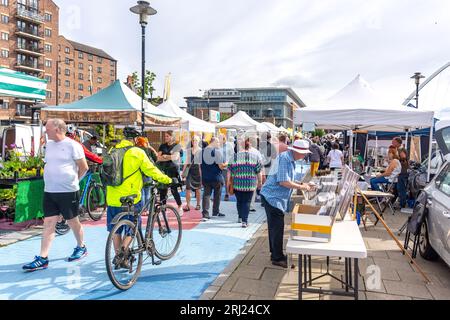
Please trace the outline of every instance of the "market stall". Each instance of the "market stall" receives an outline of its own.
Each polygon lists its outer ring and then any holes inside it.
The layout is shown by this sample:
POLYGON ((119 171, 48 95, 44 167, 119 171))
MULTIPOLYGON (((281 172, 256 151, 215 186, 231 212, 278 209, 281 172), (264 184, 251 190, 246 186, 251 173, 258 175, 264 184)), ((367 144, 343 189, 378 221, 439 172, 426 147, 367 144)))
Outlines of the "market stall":
MULTIPOLYGON (((16 223, 27 221, 35 218, 42 217, 42 197, 38 196, 42 194, 44 184, 42 176, 43 160, 39 157, 30 156, 26 157, 19 151, 12 148, 9 151, 8 160, 3 159, 0 166, 0 204, 2 216, 7 217, 14 216, 16 223)), ((4 96, 28 100, 38 102, 46 99, 47 87, 47 81, 42 79, 19 72, 5 68, 0 68, 0 96, 4 96)))
MULTIPOLYGON (((126 125, 141 125, 141 98, 123 83, 117 79, 112 85, 100 91, 96 94, 70 104, 55 106, 50 106, 41 110, 41 119, 44 121, 51 118, 57 118, 62 119, 69 123, 98 124, 106 124, 110 123, 126 125)), ((172 115, 155 107, 146 101, 144 101, 145 119, 145 124, 147 128, 159 126, 180 127, 180 118, 172 115)))
POLYGON ((250 117, 245 111, 240 111, 232 117, 218 124, 217 124, 216 128, 221 129, 230 129, 250 131, 261 132, 267 132, 267 127, 256 121, 250 117))
MULTIPOLYGON (((357 130, 378 131, 399 132, 412 131, 427 128, 431 128, 431 132, 434 125, 434 112, 430 111, 422 111, 402 106, 390 105, 380 100, 367 83, 359 76, 337 94, 328 100, 319 104, 294 111, 294 124, 303 126, 308 125, 313 125, 316 129, 343 130, 357 130)), ((433 136, 431 133, 430 137, 430 147, 433 136)), ((431 147, 428 154, 431 158, 431 147)))
POLYGON ((180 108, 176 104, 173 100, 169 99, 159 106, 156 108, 165 112, 165 113, 174 117, 181 118, 181 129, 191 132, 202 132, 215 133, 215 125, 211 123, 202 120, 193 116, 180 108))

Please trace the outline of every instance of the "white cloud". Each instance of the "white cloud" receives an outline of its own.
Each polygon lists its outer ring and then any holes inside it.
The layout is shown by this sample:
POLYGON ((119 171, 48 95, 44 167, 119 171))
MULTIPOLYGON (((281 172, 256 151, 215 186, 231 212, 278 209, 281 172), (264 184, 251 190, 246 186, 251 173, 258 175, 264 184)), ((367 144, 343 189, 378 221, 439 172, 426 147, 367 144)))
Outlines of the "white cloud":
MULTIPOLYGON (((447 40, 450 29, 450 0, 394 0, 327 0, 317 1, 295 0, 242 0, 219 1, 203 0, 180 1, 172 0, 159 1, 155 0, 151 4, 159 13, 151 18, 147 31, 147 67, 158 75, 156 87, 161 96, 165 75, 172 72, 172 94, 177 103, 184 104, 183 96, 200 94, 198 90, 219 87, 236 87, 269 86, 273 84, 290 83, 305 102, 318 100, 332 95, 358 74, 363 75, 382 94, 400 104, 412 89, 413 84, 409 78, 416 70, 428 75, 449 60, 450 44, 447 40)), ((119 60, 119 75, 123 80, 129 72, 140 70, 140 29, 136 18, 129 9, 136 1, 98 0, 85 1, 65 0, 56 0, 61 9, 61 32, 74 40, 100 47, 119 60), (77 5, 80 9, 80 28, 70 28, 65 9, 77 5)))

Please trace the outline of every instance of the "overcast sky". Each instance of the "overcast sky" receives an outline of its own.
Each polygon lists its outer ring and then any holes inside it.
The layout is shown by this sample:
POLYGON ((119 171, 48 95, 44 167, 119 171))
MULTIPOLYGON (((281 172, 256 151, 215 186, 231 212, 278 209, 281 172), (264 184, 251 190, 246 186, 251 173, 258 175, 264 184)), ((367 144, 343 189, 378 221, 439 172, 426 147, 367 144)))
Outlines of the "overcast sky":
MULTIPOLYGON (((155 72, 158 78, 156 86, 157 93, 162 96, 164 77, 170 72, 172 76, 172 97, 180 106, 185 104, 183 97, 199 94, 199 89, 268 86, 291 86, 306 103, 322 100, 334 94, 359 74, 369 82, 376 91, 395 103, 401 104, 414 88, 414 83, 409 78, 415 72, 420 71, 428 76, 450 60, 450 0, 322 0, 318 1, 304 0, 155 0, 150 3, 158 12, 150 21, 147 31, 147 68, 155 72)), ((140 28, 137 17, 128 10, 137 2, 125 0, 54 0, 60 6, 60 32, 70 39, 101 48, 119 61, 119 78, 124 81, 128 73, 141 69, 140 28)), ((438 89, 445 97, 449 90, 449 71, 439 81, 438 89)))

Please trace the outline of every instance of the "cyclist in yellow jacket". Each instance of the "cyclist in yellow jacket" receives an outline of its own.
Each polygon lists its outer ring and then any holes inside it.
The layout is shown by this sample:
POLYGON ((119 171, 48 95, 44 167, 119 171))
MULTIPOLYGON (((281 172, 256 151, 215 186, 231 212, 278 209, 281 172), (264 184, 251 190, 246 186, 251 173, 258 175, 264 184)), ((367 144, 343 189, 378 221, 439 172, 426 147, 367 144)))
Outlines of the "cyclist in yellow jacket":
MULTIPOLYGON (((123 140, 114 147, 118 149, 132 147, 124 154, 123 163, 123 176, 127 177, 120 186, 115 187, 111 186, 107 186, 107 228, 109 233, 113 227, 112 222, 115 216, 124 211, 120 198, 133 195, 137 195, 134 201, 136 211, 142 210, 141 195, 141 191, 143 187, 143 175, 147 176, 158 182, 165 184, 172 184, 172 179, 161 172, 150 160, 145 152, 141 148, 134 147, 134 139, 141 135, 135 128, 125 128, 124 131, 125 140, 123 140)), ((119 230, 113 240, 116 253, 117 255, 122 247, 126 248, 130 245, 131 238, 127 237, 123 240, 120 234, 122 230, 119 230)))

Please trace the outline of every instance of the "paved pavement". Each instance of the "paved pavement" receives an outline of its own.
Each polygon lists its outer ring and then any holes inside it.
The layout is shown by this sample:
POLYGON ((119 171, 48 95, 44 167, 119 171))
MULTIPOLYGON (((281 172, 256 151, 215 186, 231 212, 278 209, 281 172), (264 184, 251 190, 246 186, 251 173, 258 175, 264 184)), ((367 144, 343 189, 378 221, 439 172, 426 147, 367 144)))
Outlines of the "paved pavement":
MULTIPOLYGON (((21 265, 32 257, 38 249, 40 238, 36 237, 0 249, 0 261, 7 261, 7 265, 0 265, 0 299, 186 299, 247 300, 268 299, 293 300, 297 299, 298 268, 288 271, 271 265, 264 212, 258 203, 256 213, 250 216, 250 229, 241 229, 236 222, 236 211, 234 202, 222 202, 222 211, 228 215, 225 219, 216 219, 206 223, 200 223, 200 212, 193 212, 182 218, 186 228, 180 250, 175 257, 159 266, 146 266, 136 286, 126 292, 119 292, 112 287, 106 275, 103 258, 104 243, 107 235, 102 223, 93 223, 86 227, 87 240, 90 250, 89 258, 71 265, 63 260, 70 254, 74 241, 70 234, 56 240, 53 250, 51 266, 48 270, 31 274, 23 274, 20 270, 21 265)), ((433 282, 427 285, 401 253, 382 225, 374 226, 369 224, 368 231, 361 230, 368 249, 368 259, 360 262, 360 298, 372 300, 410 299, 450 299, 450 268, 442 261, 430 262, 418 257, 417 262, 433 282), (374 286, 371 270, 366 268, 372 265, 379 267, 381 279, 378 287, 374 286)), ((392 230, 396 230, 405 222, 406 216, 398 212, 394 215, 386 214, 386 220, 392 230)), ((341 287, 331 277, 326 277, 314 285, 324 289, 341 287)), ((332 274, 340 278, 343 270, 342 260, 332 259, 331 266, 332 274)), ((305 300, 349 299, 350 298, 311 294, 303 296, 305 300)), ((324 259, 313 258, 313 271, 316 276, 324 269, 324 259)), ((286 216, 285 242, 287 241, 290 217, 286 216)))
MULTIPOLYGON (((450 268, 441 260, 434 262, 426 261, 419 257, 415 260, 433 282, 429 284, 424 283, 423 278, 412 268, 407 259, 403 256, 395 243, 381 224, 375 227, 370 225, 367 232, 360 228, 368 250, 368 259, 360 262, 360 299, 375 300, 412 300, 421 299, 450 300, 450 268), (371 276, 375 273, 368 266, 379 266, 381 280, 378 287, 371 276)), ((298 268, 287 271, 271 264, 268 247, 267 230, 267 225, 263 225, 248 245, 245 252, 236 258, 203 295, 202 299, 222 300, 226 299, 239 300, 273 299, 286 300, 296 300, 298 289, 298 268)), ((398 211, 395 216, 386 215, 386 223, 394 230, 398 230, 407 217, 398 211)), ((324 277, 313 286, 325 289, 340 289, 340 284, 330 277, 324 277)), ((304 300, 344 300, 352 298, 314 294, 304 294, 304 300)), ((325 259, 313 257, 313 277, 320 275, 326 267, 325 259)), ((344 268, 343 262, 336 259, 331 259, 331 273, 337 277, 342 277, 344 268)), ((286 216, 285 242, 287 242, 290 216, 286 216)), ((404 238, 400 237, 402 243, 404 238)), ((295 265, 297 260, 293 259, 295 265)))
POLYGON ((200 212, 192 211, 183 217, 184 230, 180 249, 172 259, 164 262, 159 266, 144 265, 139 280, 133 288, 125 292, 119 291, 112 286, 106 273, 104 258, 104 249, 107 233, 103 222, 85 224, 85 237, 89 252, 89 256, 79 262, 69 263, 66 260, 75 245, 73 235, 69 233, 56 239, 51 250, 49 269, 32 273, 23 273, 20 266, 29 261, 39 252, 40 237, 36 237, 0 248, 0 299, 50 299, 54 300, 71 299, 125 299, 176 300, 183 299, 192 300, 199 299, 203 292, 227 267, 265 221, 265 213, 258 203, 256 213, 251 214, 249 219, 250 227, 244 230, 237 222, 235 202, 222 202, 222 212, 226 214, 226 218, 215 218, 208 222, 200 223, 201 217, 200 212))

